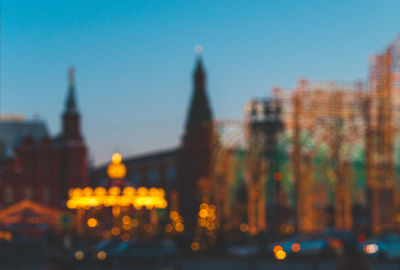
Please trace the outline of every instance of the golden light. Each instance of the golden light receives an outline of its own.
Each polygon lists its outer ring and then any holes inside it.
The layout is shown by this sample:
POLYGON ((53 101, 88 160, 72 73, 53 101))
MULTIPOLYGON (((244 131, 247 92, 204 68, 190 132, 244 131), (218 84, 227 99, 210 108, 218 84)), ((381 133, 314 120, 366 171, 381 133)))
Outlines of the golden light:
POLYGON ((74 253, 74 256, 76 260, 83 260, 84 258, 84 253, 82 251, 78 251, 74 253))
POLYGON ((184 229, 184 225, 181 223, 177 223, 175 226, 175 230, 178 232, 182 232, 184 229))
POLYGON ((208 204, 204 203, 203 203, 201 204, 200 205, 200 209, 207 209, 208 208, 208 204))
POLYGON ((105 260, 107 256, 105 251, 99 251, 97 254, 97 258, 100 260, 105 260))
POLYGON ((173 226, 170 224, 166 224, 165 227, 165 231, 169 233, 173 231, 173 226))
POLYGON ((88 187, 85 187, 83 190, 84 197, 85 196, 91 196, 93 192, 92 188, 88 187))
MULTIPOLYGON (((168 204, 165 198, 165 191, 160 188, 154 188, 148 189, 144 187, 140 187, 137 191, 131 187, 126 187, 122 190, 118 187, 111 187, 108 191, 104 188, 100 187, 93 190, 89 188, 82 189, 78 188, 72 189, 69 192, 70 197, 67 203, 67 207, 70 209, 82 208, 87 209, 100 206, 111 207, 127 207, 131 205, 138 209, 145 207, 147 209, 160 208, 158 209, 166 208, 168 204)), ((113 209, 114 216, 118 216, 120 214, 116 214, 113 209)))
POLYGON ((280 250, 283 250, 282 246, 278 245, 276 245, 275 247, 274 245, 273 252, 275 253, 280 250))
POLYGON ((115 186, 114 186, 110 188, 108 193, 112 196, 116 196, 120 195, 121 191, 121 189, 119 187, 115 186))
POLYGON ((127 223, 129 224, 122 224, 122 228, 127 231, 128 230, 130 230, 132 226, 130 225, 132 224, 127 223))
POLYGON ((242 223, 241 225, 240 223, 240 231, 243 232, 247 232, 249 228, 247 224, 246 223, 242 223))
POLYGON ((98 227, 98 220, 94 218, 89 218, 87 221, 87 225, 92 228, 96 227, 97 225, 98 227))
POLYGON ((111 164, 108 165, 107 170, 107 175, 112 179, 121 179, 125 177, 126 175, 126 167, 125 165, 120 162, 122 162, 122 158, 120 154, 118 153, 114 153, 112 156, 111 164))
POLYGON ((120 229, 117 227, 113 227, 111 230, 111 234, 114 236, 118 236, 120 233, 120 229))
POLYGON ((295 253, 296 253, 300 252, 301 248, 300 244, 296 243, 293 243, 291 247, 292 251, 295 253))
POLYGON ((122 223, 126 225, 126 224, 130 224, 131 220, 131 218, 130 217, 125 215, 125 216, 122 217, 122 223))
POLYGON ((206 227, 208 223, 206 219, 200 219, 199 224, 201 225, 199 226, 206 227))
POLYGON ((121 237, 122 241, 126 242, 130 240, 130 235, 128 233, 124 233, 121 237))
POLYGON ((98 196, 105 196, 107 192, 107 190, 103 187, 96 187, 94 191, 95 195, 98 196))
POLYGON ((179 214, 175 211, 171 211, 170 216, 171 219, 173 220, 177 220, 179 218, 179 214))
POLYGON ((118 217, 120 215, 121 211, 120 207, 116 207, 118 206, 112 208, 112 213, 114 217, 118 217))
POLYGON ((112 157, 112 162, 113 164, 117 164, 121 163, 122 159, 122 157, 120 153, 117 152, 113 154, 112 157))
POLYGON ((275 252, 275 258, 279 260, 284 260, 286 257, 286 252, 282 249, 278 250, 275 252))
POLYGON ((202 218, 206 218, 208 215, 208 213, 207 209, 201 209, 199 212, 199 216, 202 218))
POLYGON ((194 251, 198 251, 200 248, 200 244, 197 242, 192 242, 191 245, 191 250, 194 251))

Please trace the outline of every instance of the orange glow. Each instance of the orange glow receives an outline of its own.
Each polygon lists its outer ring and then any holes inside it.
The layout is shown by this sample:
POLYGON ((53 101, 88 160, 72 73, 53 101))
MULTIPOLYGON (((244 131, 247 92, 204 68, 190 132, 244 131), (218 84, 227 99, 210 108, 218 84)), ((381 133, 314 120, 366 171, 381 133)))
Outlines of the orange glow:
POLYGON ((185 227, 184 227, 182 223, 177 223, 175 226, 175 230, 178 232, 182 232, 185 227))
POLYGON ((114 217, 118 217, 120 215, 121 211, 120 207, 113 207, 112 209, 112 213, 114 217))
POLYGON ((200 248, 200 244, 197 242, 192 242, 191 245, 191 250, 194 251, 198 251, 200 248))
POLYGON ((281 181, 283 176, 281 172, 275 172, 273 176, 274 180, 279 181, 281 181))
POLYGON ((206 218, 208 215, 208 211, 205 209, 201 209, 199 213, 199 216, 202 218, 206 218))
POLYGON ((242 223, 241 225, 240 223, 240 231, 243 232, 247 232, 249 228, 247 224, 246 223, 242 223))
POLYGON ((121 237, 122 241, 126 242, 130 240, 130 235, 128 233, 124 233, 121 237))
POLYGON ((80 260, 84 259, 84 253, 82 251, 78 251, 74 253, 74 256, 76 260, 80 260))
POLYGON ((126 225, 129 224, 130 224, 131 220, 132 219, 128 216, 123 216, 122 219, 122 223, 126 225))
POLYGON ((97 254, 97 258, 100 260, 105 260, 107 256, 105 251, 99 251, 97 254))
POLYGON ((118 236, 120 233, 120 229, 117 227, 113 227, 111 230, 111 234, 114 236, 118 236))
POLYGON ((300 252, 301 248, 300 244, 296 243, 293 243, 291 247, 292 251, 296 253, 300 252))
POLYGON ((184 225, 181 223, 177 223, 175 226, 175 230, 178 232, 182 232, 184 229, 184 225))
POLYGON ((175 211, 171 211, 170 216, 171 219, 173 220, 177 220, 179 218, 179 214, 175 211))
POLYGON ((87 221, 87 225, 92 228, 97 227, 98 225, 98 220, 94 218, 89 218, 87 221))
POLYGON ((274 245, 273 252, 275 253, 280 250, 283 250, 282 246, 278 245, 276 245, 275 247, 274 245))
POLYGON ((125 230, 130 230, 132 226, 131 225, 130 223, 126 224, 122 224, 122 228, 125 230))
POLYGON ((207 209, 208 208, 208 204, 204 203, 203 202, 200 206, 200 209, 207 209))
POLYGON ((173 226, 170 224, 166 224, 165 227, 165 231, 169 233, 173 231, 173 226))

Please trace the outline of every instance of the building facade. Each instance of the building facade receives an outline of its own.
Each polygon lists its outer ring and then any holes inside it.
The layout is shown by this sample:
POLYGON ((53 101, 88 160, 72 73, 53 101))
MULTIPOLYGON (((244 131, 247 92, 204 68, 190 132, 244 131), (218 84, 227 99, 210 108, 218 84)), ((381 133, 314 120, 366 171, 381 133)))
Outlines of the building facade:
POLYGON ((63 128, 59 136, 51 138, 48 133, 44 122, 37 120, 26 120, 21 117, 0 120, 1 161, 0 170, 0 206, 5 207, 26 199, 57 207, 64 207, 68 188, 88 185, 88 175, 87 148, 80 130, 80 115, 77 109, 75 97, 74 70, 70 69, 69 74, 69 82, 67 102, 62 118, 63 128))

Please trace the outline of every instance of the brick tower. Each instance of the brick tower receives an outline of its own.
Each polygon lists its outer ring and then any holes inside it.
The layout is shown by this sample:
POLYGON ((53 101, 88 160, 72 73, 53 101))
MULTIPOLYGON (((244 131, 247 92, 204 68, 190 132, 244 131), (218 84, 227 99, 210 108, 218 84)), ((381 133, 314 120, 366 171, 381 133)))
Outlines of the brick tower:
POLYGON ((61 198, 65 200, 67 198, 68 190, 73 187, 80 187, 88 185, 87 147, 81 134, 80 121, 80 115, 77 109, 75 94, 74 69, 70 68, 68 76, 69 85, 68 88, 68 93, 66 105, 62 118, 62 129, 61 134, 58 140, 60 151, 61 191, 61 198))
POLYGON ((207 192, 206 187, 210 187, 213 138, 213 118, 206 91, 206 77, 201 58, 198 57, 193 77, 193 92, 186 122, 184 135, 183 135, 177 163, 178 169, 179 197, 180 212, 184 219, 185 229, 189 234, 193 234, 196 223, 197 214, 199 210, 199 205, 207 192))

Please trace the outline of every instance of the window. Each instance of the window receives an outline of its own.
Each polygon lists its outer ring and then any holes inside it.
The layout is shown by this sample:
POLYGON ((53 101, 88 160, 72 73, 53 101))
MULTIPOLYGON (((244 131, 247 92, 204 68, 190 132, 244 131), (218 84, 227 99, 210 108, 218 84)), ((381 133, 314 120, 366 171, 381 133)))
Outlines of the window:
POLYGON ((157 169, 153 169, 149 171, 148 176, 148 180, 150 184, 157 184, 159 180, 159 171, 157 169))
POLYGON ((139 184, 141 181, 141 177, 140 172, 137 171, 135 172, 131 175, 131 179, 134 183, 139 184))
POLYGON ((167 170, 167 179, 170 183, 171 182, 175 181, 176 175, 175 168, 173 166, 169 166, 167 170))

